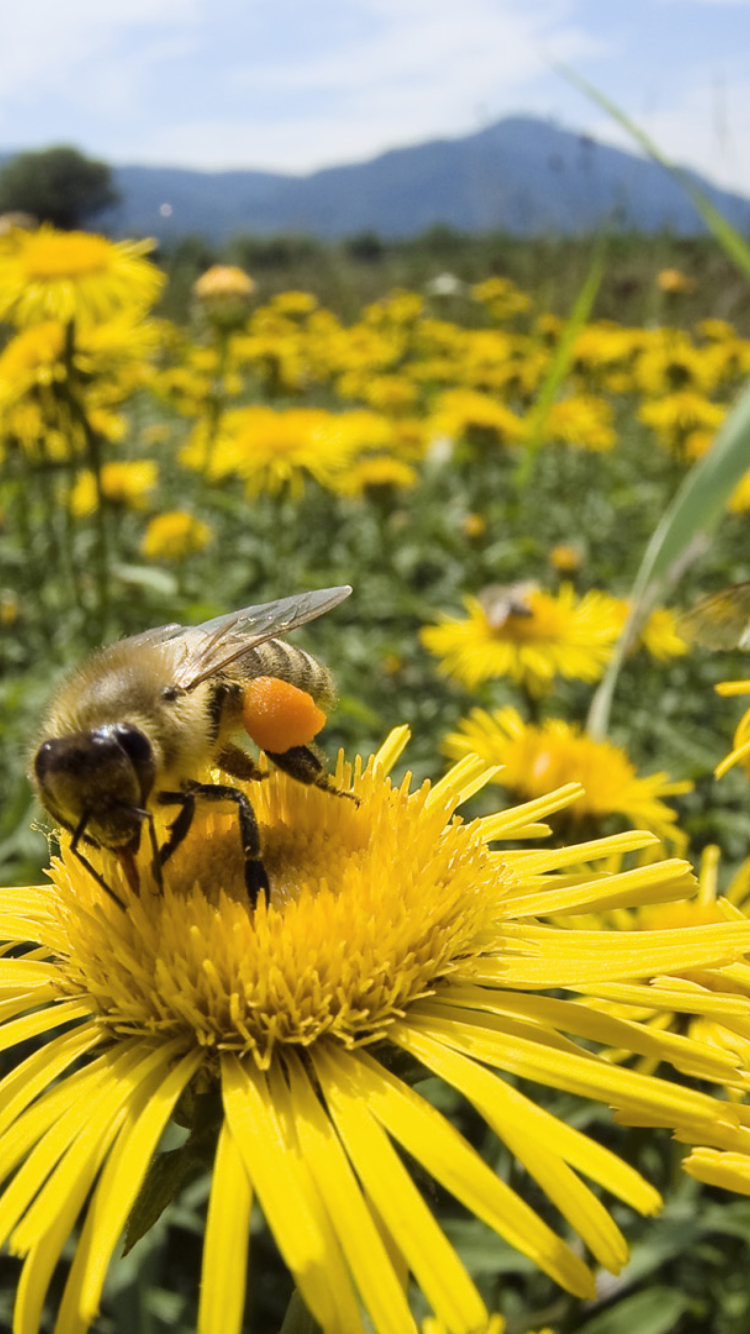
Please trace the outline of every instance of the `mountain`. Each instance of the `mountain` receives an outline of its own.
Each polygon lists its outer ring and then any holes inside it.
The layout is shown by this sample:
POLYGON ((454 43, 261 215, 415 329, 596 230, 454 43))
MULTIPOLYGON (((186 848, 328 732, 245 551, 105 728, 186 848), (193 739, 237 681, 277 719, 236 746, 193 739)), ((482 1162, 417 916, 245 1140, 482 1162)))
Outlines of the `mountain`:
MULTIPOLYGON (((120 167, 113 172, 124 202, 110 215, 96 220, 121 235, 155 235, 162 241, 197 232, 218 243, 234 234, 305 233, 330 240, 372 230, 388 239, 407 238, 439 223, 467 232, 502 230, 515 234, 585 234, 605 224, 645 232, 667 229, 678 234, 697 234, 705 228, 684 190, 657 164, 538 119, 516 115, 462 138, 437 140, 387 152, 367 162, 321 170, 302 176, 256 171, 205 172, 155 167, 120 167)), ((716 188, 690 171, 685 172, 739 231, 750 232, 750 200, 716 188)))

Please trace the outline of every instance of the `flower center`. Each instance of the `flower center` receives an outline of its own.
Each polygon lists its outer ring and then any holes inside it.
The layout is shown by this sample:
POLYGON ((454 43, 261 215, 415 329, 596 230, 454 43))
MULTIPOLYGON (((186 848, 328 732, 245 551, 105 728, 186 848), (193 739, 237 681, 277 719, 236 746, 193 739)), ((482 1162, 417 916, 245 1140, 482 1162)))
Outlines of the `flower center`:
POLYGON ((475 955, 498 895, 498 865, 475 826, 446 821, 445 801, 430 803, 428 786, 415 793, 394 787, 370 765, 354 784, 360 803, 330 792, 303 787, 277 772, 247 790, 256 814, 271 894, 252 910, 247 896, 236 813, 206 806, 165 869, 163 892, 149 882, 147 846, 140 849, 141 893, 133 894, 115 856, 102 855, 105 878, 127 904, 125 913, 69 857, 56 874, 65 941, 59 956, 68 994, 90 994, 106 1026, 119 1033, 185 1035, 186 1044, 253 1053, 261 1066, 269 1063, 275 1042, 307 1045, 326 1032, 347 1046, 376 1041, 413 1000, 430 993, 459 961, 475 955))
POLYGON ((105 238, 79 233, 49 235, 42 234, 30 241, 23 254, 23 265, 27 282, 42 282, 54 279, 71 279, 106 272, 109 264, 110 246, 105 238))

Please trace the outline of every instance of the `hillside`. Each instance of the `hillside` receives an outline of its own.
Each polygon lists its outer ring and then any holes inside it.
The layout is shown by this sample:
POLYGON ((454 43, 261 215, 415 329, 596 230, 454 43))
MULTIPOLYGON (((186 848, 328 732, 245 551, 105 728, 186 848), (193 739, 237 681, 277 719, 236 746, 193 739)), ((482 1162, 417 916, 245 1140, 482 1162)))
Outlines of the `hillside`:
MULTIPOLYGON (((516 235, 577 235, 608 224, 622 229, 649 232, 666 229, 681 236, 703 231, 701 220, 681 187, 656 164, 537 119, 516 115, 463 138, 437 140, 387 152, 367 162, 325 169, 303 176, 246 170, 213 173, 171 168, 128 166, 116 169, 115 178, 124 202, 103 222, 121 235, 151 234, 163 240, 197 232, 218 243, 235 234, 305 233, 330 240, 371 230, 388 239, 407 238, 439 223, 470 233, 499 229, 516 235)), ((695 175, 691 177, 740 231, 750 231, 750 200, 716 189, 695 175)))

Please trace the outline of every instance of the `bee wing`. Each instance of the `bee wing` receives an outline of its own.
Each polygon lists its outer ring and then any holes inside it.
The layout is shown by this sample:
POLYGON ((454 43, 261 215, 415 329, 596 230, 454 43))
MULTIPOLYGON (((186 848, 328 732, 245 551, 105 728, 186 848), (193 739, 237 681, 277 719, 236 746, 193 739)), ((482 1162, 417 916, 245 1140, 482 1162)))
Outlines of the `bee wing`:
POLYGON ((162 628, 161 639, 169 640, 179 636, 184 640, 185 656, 179 665, 174 684, 182 689, 191 690, 209 677, 217 674, 256 645, 270 638, 286 634, 296 627, 314 619, 341 603, 352 591, 351 586, 339 586, 300 594, 270 603, 252 606, 215 618, 196 627, 187 628, 168 626, 162 628))
POLYGON ((703 598, 688 612, 679 619, 677 628, 682 637, 690 642, 713 649, 727 649, 750 646, 750 580, 722 590, 703 598))

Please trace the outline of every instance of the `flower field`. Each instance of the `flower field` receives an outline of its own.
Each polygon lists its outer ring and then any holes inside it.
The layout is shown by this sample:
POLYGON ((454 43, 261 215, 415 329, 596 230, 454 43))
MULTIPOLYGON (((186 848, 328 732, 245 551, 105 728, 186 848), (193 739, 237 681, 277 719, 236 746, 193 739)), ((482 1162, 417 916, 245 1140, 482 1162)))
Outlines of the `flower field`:
POLYGON ((645 550, 676 497, 729 443, 750 371, 750 337, 680 268, 664 265, 653 286, 655 319, 633 324, 598 314, 594 281, 565 318, 507 276, 453 277, 384 290, 352 315, 302 289, 272 291, 234 264, 211 265, 193 285, 185 318, 169 319, 170 287, 146 245, 44 227, 0 234, 0 745, 4 778, 0 828, 0 1030, 0 1233, 11 1253, 0 1261, 0 1329, 127 1334, 131 1331, 483 1334, 626 1334, 741 1334, 750 1316, 744 1273, 750 1213, 750 904, 748 672, 724 600, 697 636, 682 615, 704 594, 749 578, 750 442, 736 446, 718 522, 695 530, 634 622, 634 588, 645 550), (175 815, 157 808, 133 854, 91 841, 78 858, 76 819, 56 835, 27 778, 47 700, 65 673, 103 643, 172 623, 191 627, 240 608, 347 584, 353 594, 292 637, 334 671, 339 699, 318 741, 331 777, 304 786, 261 756, 261 781, 231 780, 252 806, 268 888, 249 906, 234 811, 208 801, 161 863, 175 815), (611 708, 601 713, 601 684, 614 669, 611 708))

